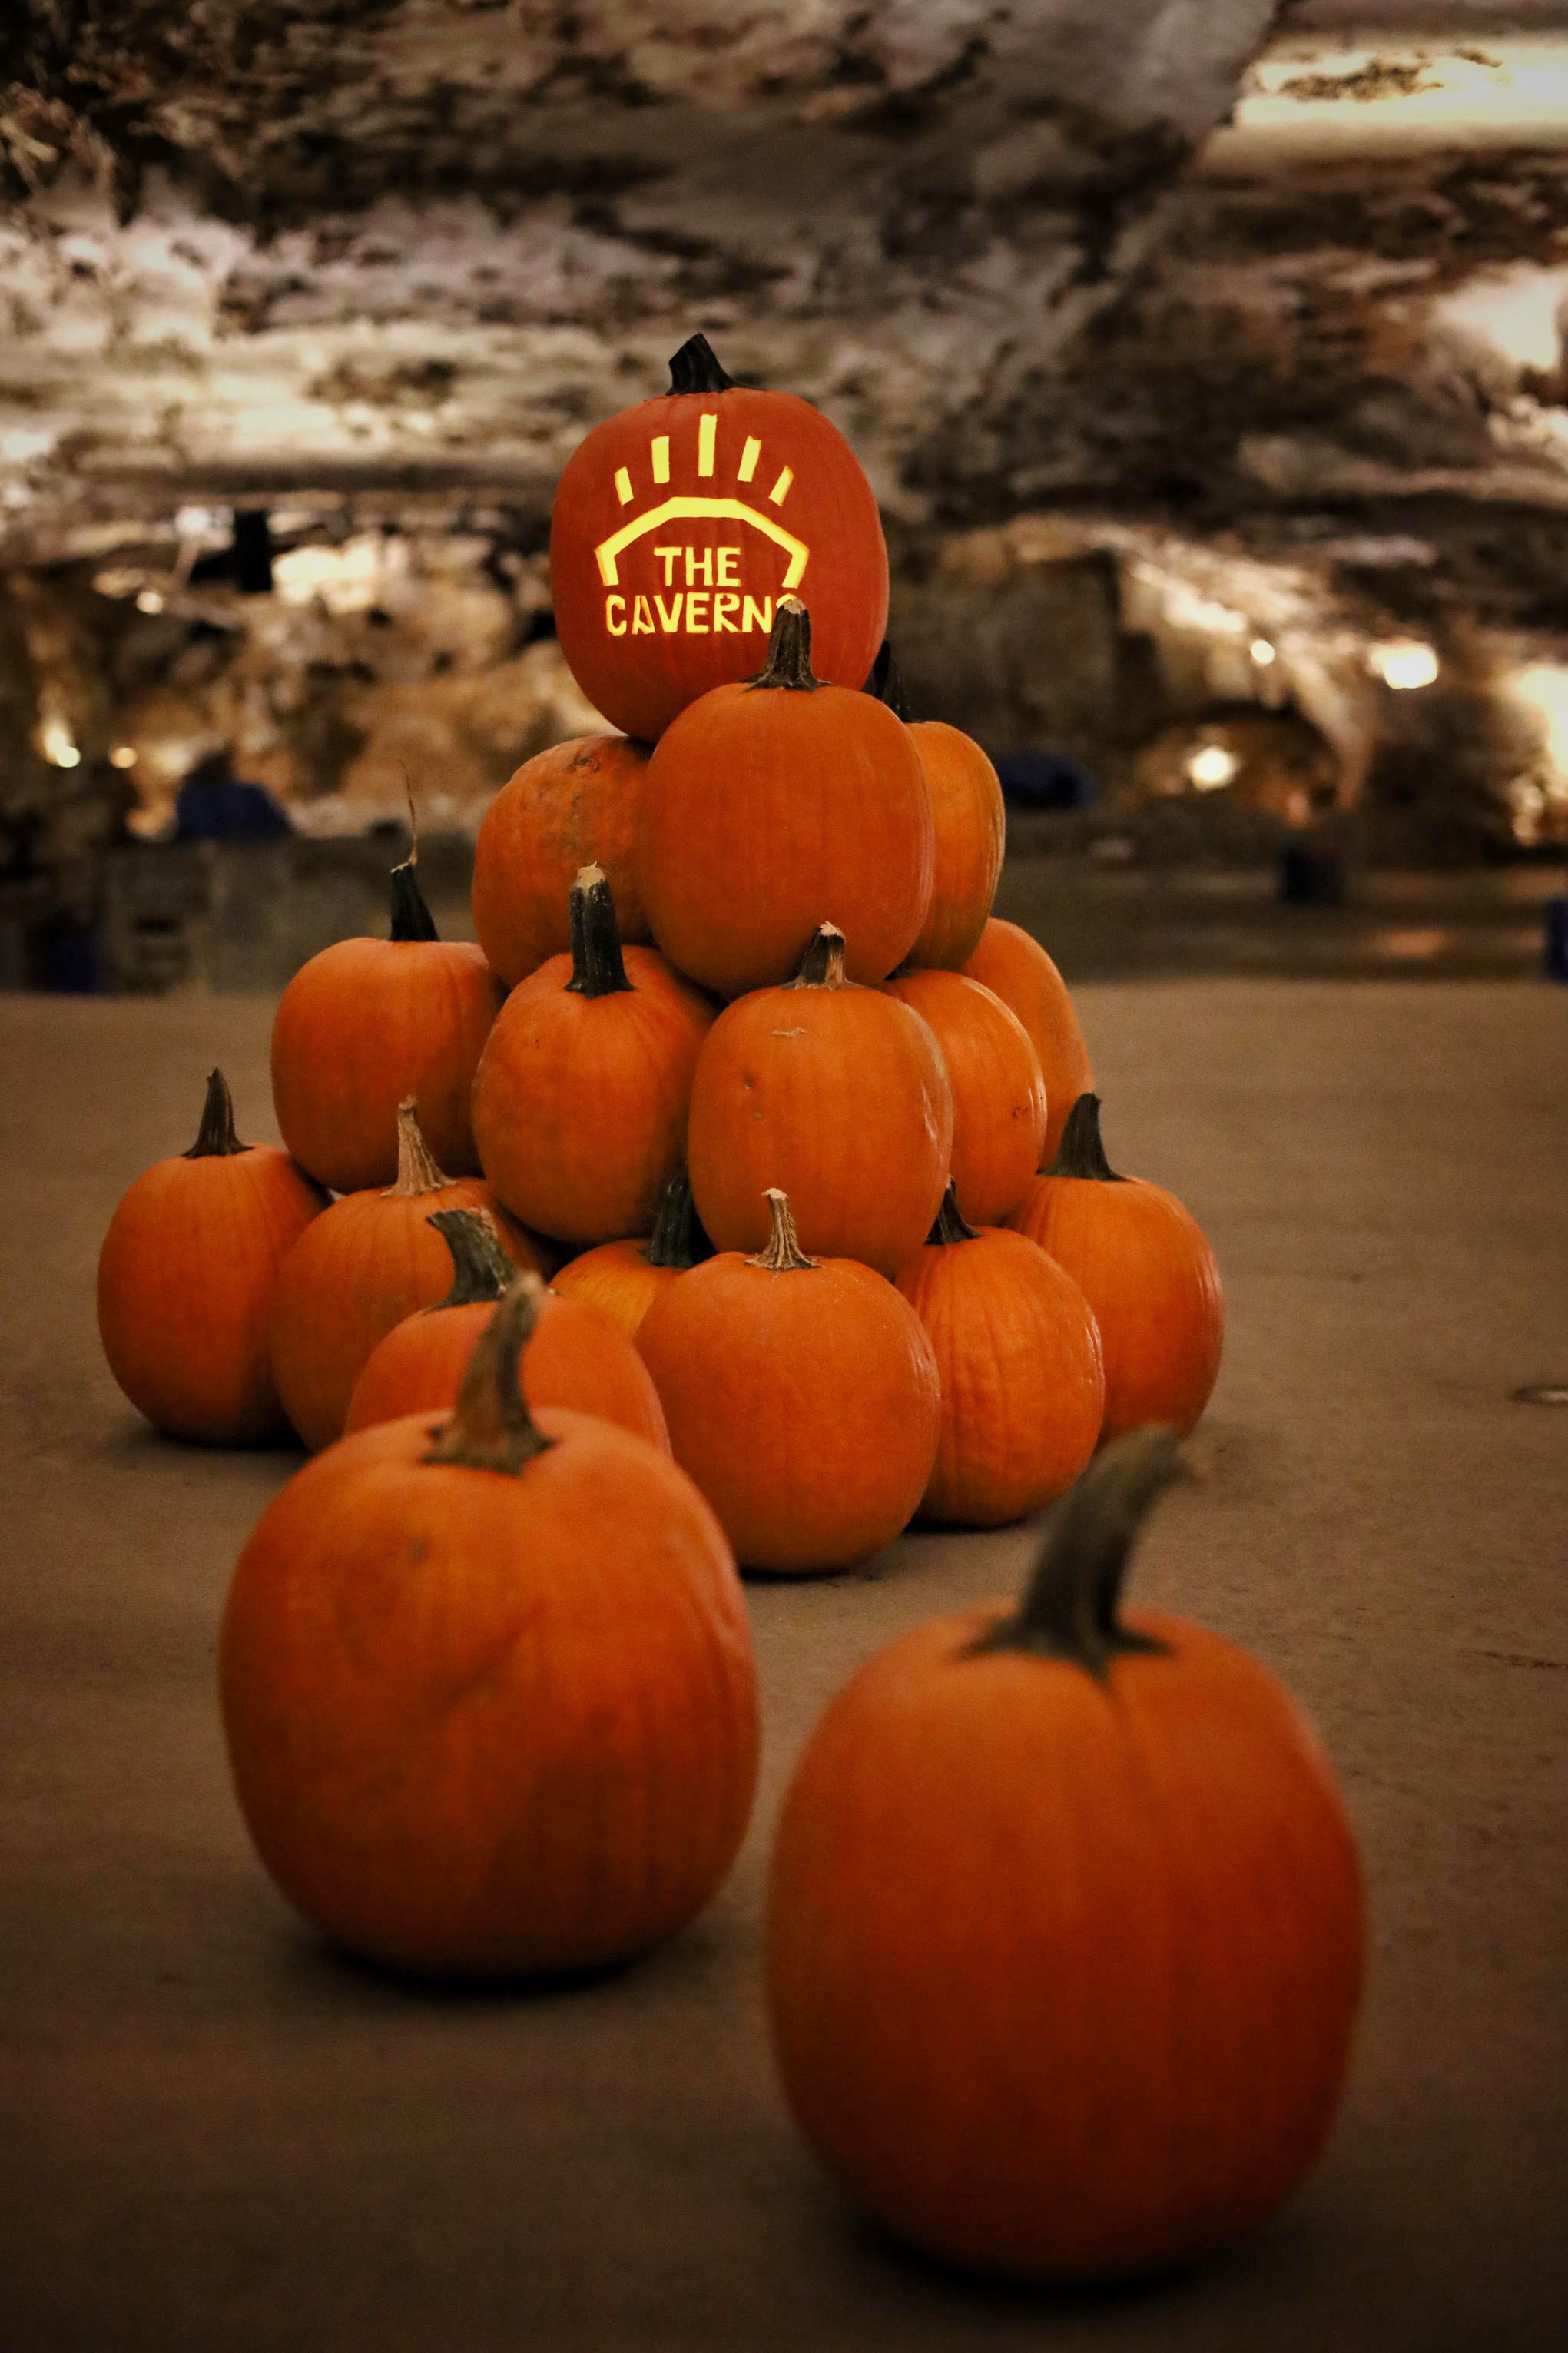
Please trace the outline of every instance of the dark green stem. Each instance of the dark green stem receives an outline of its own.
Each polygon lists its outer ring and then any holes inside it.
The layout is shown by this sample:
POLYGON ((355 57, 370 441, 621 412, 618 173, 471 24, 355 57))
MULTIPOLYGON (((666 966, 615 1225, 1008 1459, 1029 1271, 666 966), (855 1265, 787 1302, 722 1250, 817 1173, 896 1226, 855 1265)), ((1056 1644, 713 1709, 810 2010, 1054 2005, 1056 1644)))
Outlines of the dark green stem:
POLYGON ((415 858, 392 869, 389 876, 391 916, 390 938, 394 941, 436 941, 439 935, 417 882, 415 858))
POLYGON ((697 1214, 687 1170, 682 1166, 672 1175, 662 1198, 655 1227, 645 1254, 648 1264, 685 1271, 712 1253, 712 1247, 697 1214))
POLYGON ((897 717, 908 723, 911 717, 903 681, 889 641, 884 639, 863 689, 886 704, 897 717))
POLYGON ((1062 1660, 1103 1681, 1115 1656, 1131 1653, 1163 1653, 1167 1646, 1121 1623, 1117 1612, 1132 1543, 1154 1498, 1187 1469, 1175 1430, 1152 1425, 1130 1432, 1098 1455, 1053 1512, 1040 1556, 1016 1612, 996 1622, 969 1646, 968 1655, 1007 1650, 1062 1660))
POLYGON ((208 1076, 205 1097, 197 1137, 184 1157, 230 1156, 247 1152, 252 1148, 238 1139, 230 1092, 220 1070, 215 1068, 208 1076))
POLYGON ((1100 1130, 1100 1097, 1087 1092, 1076 1099, 1065 1123, 1056 1155, 1046 1175, 1055 1176, 1066 1176, 1111 1182, 1127 1181, 1108 1163, 1100 1130))
POLYGON ((802 691, 816 691, 820 683, 812 673, 810 659, 811 631, 808 610, 797 597, 781 597, 776 607, 767 662, 763 670, 748 682, 748 691, 776 689, 802 691))
POLYGON ((672 392, 732 392, 735 387, 735 377, 726 375, 713 355, 713 347, 705 335, 689 335, 669 363, 669 387, 672 392))
POLYGON ((928 1238, 928 1246, 952 1244, 963 1240, 979 1238, 978 1230, 968 1225, 958 1208, 955 1182, 950 1178, 935 1221, 928 1238))
POLYGON ((517 1275, 517 1268, 501 1249, 493 1221, 484 1210, 452 1208, 435 1212, 425 1221, 436 1229, 446 1241, 453 1260, 454 1278, 450 1291, 437 1304, 444 1308, 500 1300, 517 1275))
POLYGON ((837 925, 825 922, 819 927, 805 949, 795 978, 783 985, 787 988, 805 987, 840 988, 848 986, 845 970, 846 936, 837 925))
POLYGON ((573 972, 566 989, 592 999, 611 993, 630 992, 633 985, 626 974, 612 890, 601 868, 590 864, 580 869, 569 894, 573 972))
POLYGON ((421 1459, 429 1464, 452 1464, 518 1475, 531 1460, 555 1443, 534 1425, 521 1390, 520 1366, 522 1349, 533 1332, 546 1294, 539 1276, 528 1273, 517 1279, 497 1304, 469 1357, 450 1422, 421 1459))

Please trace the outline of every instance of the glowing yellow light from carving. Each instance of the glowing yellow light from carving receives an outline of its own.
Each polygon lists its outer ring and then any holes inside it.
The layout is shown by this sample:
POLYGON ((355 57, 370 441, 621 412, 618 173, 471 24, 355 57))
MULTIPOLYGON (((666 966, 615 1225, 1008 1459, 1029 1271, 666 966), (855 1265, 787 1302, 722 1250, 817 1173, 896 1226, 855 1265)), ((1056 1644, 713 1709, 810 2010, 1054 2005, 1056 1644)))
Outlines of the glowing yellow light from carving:
POLYGON ((782 506, 788 493, 793 479, 793 470, 786 465, 782 470, 768 494, 771 503, 782 506))
POLYGON ((762 448, 761 440, 754 437, 748 437, 744 444, 737 477, 742 483, 750 482, 753 477, 762 448))
POLYGON ((786 594, 799 585, 809 559, 809 548, 772 520, 735 499, 677 495, 626 524, 595 548, 603 584, 608 588, 618 585, 618 557, 624 549, 652 530, 669 522, 689 519, 726 519, 746 522, 760 531, 789 553, 790 559, 782 587, 786 594))
POLYGON ((615 485, 618 501, 623 505, 629 503, 634 494, 629 470, 624 466, 616 471, 615 485))
POLYGON ((667 483, 669 479, 669 440, 668 435, 652 438, 650 450, 653 480, 658 484, 667 483))
POLYGON ((1213 744, 1205 746, 1194 754, 1187 764, 1187 773, 1194 786, 1201 790, 1210 790, 1226 786, 1233 779, 1239 765, 1234 754, 1223 745, 1213 744))
POLYGON ((698 470, 700 477, 710 477, 714 471, 714 465, 717 417, 715 413, 705 413, 699 418, 698 470))
POLYGON ((1432 684, 1438 676, 1440 665, 1435 649, 1423 641, 1413 639, 1395 639, 1374 644, 1368 649, 1368 667, 1393 690, 1414 691, 1432 684))

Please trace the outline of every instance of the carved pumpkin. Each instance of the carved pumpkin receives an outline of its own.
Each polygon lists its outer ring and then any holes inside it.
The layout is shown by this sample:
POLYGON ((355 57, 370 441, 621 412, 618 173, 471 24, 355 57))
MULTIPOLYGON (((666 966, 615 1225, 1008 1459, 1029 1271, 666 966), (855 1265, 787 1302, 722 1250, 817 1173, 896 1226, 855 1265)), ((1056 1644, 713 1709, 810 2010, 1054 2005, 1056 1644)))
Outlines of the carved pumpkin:
POLYGON ((937 1039, 949 1076, 954 1105, 951 1170, 962 1215, 976 1224, 999 1224, 1023 1198, 1034 1174, 1047 1128, 1047 1101, 1037 1055, 1022 1024, 1005 1004, 983 985, 954 972, 936 969, 904 973, 887 984, 889 992, 921 1017, 937 1039))
POLYGON ((931 1341, 939 1370, 942 1401, 937 1460, 921 1507, 925 1518, 981 1527, 998 1525, 1037 1510, 1064 1493, 1089 1463, 1100 1438, 1106 1385, 1098 1327, 1081 1291, 1063 1269, 1023 1236, 1001 1228, 973 1229, 962 1219, 951 1184, 928 1244, 899 1276, 899 1288, 915 1308, 931 1341))
POLYGON ((925 922, 905 961, 914 965, 962 969, 978 944, 991 913, 1005 849, 1005 808, 997 770, 981 746, 957 728, 942 721, 911 722, 902 680, 886 642, 866 685, 906 723, 921 762, 931 803, 934 831, 933 893, 925 922))
MULTIPOLYGON (((500 1248, 493 1224, 482 1212, 448 1208, 427 1219, 446 1240, 453 1263, 453 1284, 439 1303, 404 1319, 378 1342, 355 1381, 344 1424, 346 1433, 413 1413, 444 1410, 455 1403, 470 1355, 495 1303, 516 1280, 516 1267, 500 1248)), ((668 1453, 665 1419, 649 1373, 629 1341, 605 1314, 588 1303, 545 1293, 522 1363, 525 1399, 531 1409, 559 1405, 616 1422, 668 1453)))
POLYGON ((921 1247, 947 1183, 953 1133, 952 1098, 940 1045, 917 1010, 846 979, 844 936, 834 923, 820 925, 794 982, 749 993, 724 1009, 710 1032, 696 1066, 688 1133, 688 1155, 693 1193, 705 1227, 721 1250, 760 1250, 769 1238, 768 1187, 787 1192, 803 1248, 820 1256, 858 1258, 892 1277, 921 1247))
POLYGON ((400 1156, 396 1185, 343 1196, 306 1231, 284 1261, 274 1295, 270 1324, 271 1368, 289 1419, 307 1447, 317 1451, 341 1435, 355 1381, 376 1343, 405 1317, 442 1301, 450 1282, 450 1253, 428 1219, 437 1208, 486 1209, 495 1219, 504 1249, 521 1266, 533 1266, 532 1248, 482 1180, 449 1178, 427 1151, 411 1101, 399 1107, 400 1156))
POLYGON ((289 1426, 271 1374, 268 1320, 281 1265, 303 1230, 327 1206, 327 1195, 280 1149, 243 1145, 237 1134, 230 1092, 220 1071, 210 1073, 199 1133, 189 1152, 154 1164, 132 1183, 113 1212, 100 1255, 96 1287, 99 1327, 110 1369, 131 1403, 160 1430, 178 1438, 218 1445, 252 1444, 284 1435, 289 1426))
POLYGON ((741 1845, 756 1779, 759 1703, 744 1599, 721 1528, 688 1478, 649 1444, 600 1418, 523 1405, 517 1355, 541 1293, 528 1279, 494 1311, 451 1418, 410 1417, 356 1433, 306 1466, 275 1498, 241 1553, 222 1623, 218 1666, 224 1724, 238 1802, 265 1866, 299 1911, 347 1949, 400 1970, 474 1977, 592 1968, 639 1954, 679 1928, 715 1893, 741 1845))
POLYGON ((441 943, 420 892, 412 858, 391 874, 391 937, 342 940, 310 958, 286 986, 277 1009, 270 1045, 273 1099, 279 1130, 293 1156, 323 1184, 342 1194, 391 1184, 398 1168, 397 1106, 413 1097, 431 1152, 459 1176, 479 1173, 468 1112, 474 1073, 502 992, 479 947, 470 943, 441 943))
POLYGON ((1196 1222, 1177 1198, 1156 1185, 1119 1176, 1108 1163, 1100 1134, 1098 1096, 1084 1094, 1072 1109, 1052 1168, 1036 1180, 1007 1222, 1037 1243, 1068 1271, 1089 1300, 1100 1328, 1107 1383, 1103 1440, 1156 1419, 1185 1432, 1198 1420, 1218 1376, 1224 1333, 1224 1295, 1213 1252, 1196 1222))
POLYGON ((568 892, 584 865, 597 864, 612 888, 622 940, 635 943, 650 941, 637 890, 633 849, 649 747, 623 736, 592 736, 556 744, 524 763, 491 801, 481 823, 476 845, 471 901, 475 930, 488 962, 509 987, 524 979, 550 956, 569 950, 568 892))
POLYGON ((1023 1605, 970 1608, 919 1627, 874 1658, 833 1701, 805 1752, 784 1801, 771 1875, 765 1933, 768 2000, 775 2053, 790 2108, 814 2150, 848 2194, 901 2236, 946 2261, 1026 2281, 1105 2280, 1188 2263, 1258 2225, 1292 2192, 1325 2143, 1345 2077, 1364 1960, 1363 1894, 1354 1839, 1328 1762, 1294 1701, 1252 1657, 1199 1625, 1152 1609, 1118 1614, 1127 1549, 1141 1514, 1173 1468, 1171 1433, 1144 1430, 1099 1457, 1058 1510, 1023 1605))
POLYGON ((571 891, 576 941, 572 954, 552 957, 511 992, 491 1033, 476 1078, 472 1117, 484 1167, 500 1198, 525 1223, 566 1241, 595 1242, 646 1231, 682 1151, 692 1075, 700 1046, 714 1018, 713 1006, 651 949, 621 948, 612 892, 600 869, 584 867, 571 891))
POLYGON ((1046 950, 1017 924, 994 918, 985 924, 979 944, 962 967, 965 975, 992 989, 1022 1021, 1039 1059, 1047 1095, 1048 1125, 1039 1165, 1047 1166, 1058 1148, 1070 1107, 1094 1082, 1089 1057, 1075 1008, 1058 967, 1046 950))
POLYGON ((605 1313, 628 1340, 635 1340, 651 1303, 675 1277, 712 1254, 712 1245, 695 1211, 688 1172, 681 1166, 667 1186, 653 1232, 646 1240, 628 1239, 600 1244, 565 1263, 552 1278, 552 1287, 561 1297, 583 1300, 605 1313))
POLYGON ((936 1363, 920 1319, 890 1282, 857 1260, 809 1258, 798 1249, 785 1196, 775 1188, 769 1195, 773 1229, 767 1249, 755 1258, 723 1251, 678 1278, 653 1302, 637 1341, 659 1391, 675 1455, 712 1504, 742 1566, 772 1572, 814 1571, 846 1566, 889 1543, 908 1522, 926 1485, 935 1456, 941 1404, 936 1363))
POLYGON ((881 981, 907 954, 923 924, 931 892, 933 834, 929 792, 908 730, 874 697, 817 680, 811 670, 812 622, 797 599, 781 604, 766 667, 749 685, 723 685, 686 708, 656 746, 644 792, 638 863, 643 902, 655 938, 673 965, 728 997, 791 978, 818 923, 829 917, 844 930, 848 976, 863 984, 881 981))
POLYGON ((798 590, 816 614, 818 673, 844 688, 858 688, 879 646, 889 604, 887 553, 875 497, 848 442, 811 405, 796 396, 733 384, 700 334, 673 356, 670 392, 615 415, 587 436, 565 466, 552 502, 550 577, 560 646, 574 677, 596 709, 628 734, 653 742, 686 705, 713 687, 751 677, 762 668, 779 599, 798 590))

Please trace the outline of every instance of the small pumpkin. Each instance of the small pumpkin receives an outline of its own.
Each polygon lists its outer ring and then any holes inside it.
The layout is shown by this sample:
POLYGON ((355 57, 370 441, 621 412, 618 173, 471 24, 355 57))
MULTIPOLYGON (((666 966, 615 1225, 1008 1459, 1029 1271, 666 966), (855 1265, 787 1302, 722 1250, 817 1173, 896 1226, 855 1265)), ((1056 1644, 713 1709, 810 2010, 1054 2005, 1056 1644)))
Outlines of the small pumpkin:
POLYGON ((812 673, 812 622, 800 600, 786 596, 778 610, 765 669, 748 683, 720 686, 685 709, 656 745, 644 791, 637 861, 644 907, 660 949, 679 969, 726 997, 790 979, 817 924, 830 913, 845 932, 848 976, 862 984, 881 981, 907 954, 921 932, 931 900, 934 838, 929 791, 910 733, 883 704, 863 692, 825 682, 812 673))
POLYGON ((1002 869, 1005 845, 1005 807, 997 771, 982 747, 961 730, 941 720, 912 722, 903 681, 886 641, 866 685, 906 723, 921 763, 931 803, 934 831, 933 891, 925 922, 905 961, 914 965, 962 969, 977 946, 989 918, 1002 869))
POLYGON ((392 929, 388 940, 340 940, 301 965, 281 996, 272 1025, 272 1102, 280 1134, 300 1166, 337 1194, 393 1183, 397 1172, 397 1105, 411 1094, 432 1153, 461 1177, 479 1174, 468 1104, 480 1053, 501 999, 500 983, 471 940, 441 940, 418 883, 417 840, 405 863, 392 869, 392 929))
POLYGON ((97 1277, 98 1324, 110 1372, 131 1403, 166 1435, 215 1445, 249 1445, 282 1436, 289 1427, 272 1377, 268 1341, 269 1314, 281 1265, 304 1229, 327 1207, 327 1195, 283 1150, 241 1143, 226 1082, 216 1068, 210 1074, 197 1137, 186 1153, 157 1162, 136 1179, 116 1207, 100 1250, 97 1277))
POLYGON ((902 973, 888 983, 888 992, 921 1017, 936 1039, 950 1079, 953 1105, 951 1170, 962 1215, 976 1224, 999 1224, 1024 1197, 1036 1169, 1047 1128, 1047 1097, 1037 1057, 1022 1024, 1005 1005, 983 985, 954 972, 934 969, 902 973))
POLYGON ((1074 1104, 1050 1170, 1037 1178, 1007 1221, 1066 1268, 1089 1302, 1100 1328, 1107 1379, 1103 1440, 1154 1419, 1188 1431, 1201 1416, 1218 1375, 1224 1335, 1224 1295, 1214 1253, 1196 1221, 1175 1196, 1151 1182, 1118 1176, 1107 1160, 1100 1128, 1100 1098, 1088 1092, 1074 1104))
POLYGON ((987 1527, 1013 1520, 1051 1503, 1076 1481, 1096 1451, 1103 1414, 1105 1384, 1098 1327, 1083 1293, 1065 1271, 1020 1234, 994 1226, 975 1230, 960 1215, 951 1184, 927 1245, 899 1276, 899 1288, 913 1305, 933 1345, 942 1393, 937 1460, 921 1504, 922 1516, 940 1522, 987 1527))
POLYGON ((941 1404, 936 1362, 920 1319, 890 1282, 857 1260, 810 1258, 799 1249, 786 1196, 774 1187, 768 1194, 773 1231, 766 1250, 753 1257, 725 1250, 675 1280, 650 1306, 637 1342, 661 1397, 674 1453, 712 1505, 743 1567, 798 1573, 847 1566, 892 1541, 916 1509, 935 1458, 941 1404))
POLYGON ((819 924, 794 981, 747 994, 722 1011, 704 1042, 693 1080, 687 1146, 693 1194, 704 1225, 721 1250, 760 1250, 770 1235, 767 1187, 786 1191, 803 1248, 820 1256, 858 1258, 891 1277, 919 1250, 942 1199, 953 1145, 952 1096, 940 1044, 918 1009, 847 979, 845 936, 835 923, 819 924))
MULTIPOLYGON (((355 1382, 344 1423, 346 1433, 406 1415, 448 1409, 456 1402, 467 1363, 494 1305, 516 1279, 516 1266, 501 1249, 492 1222, 482 1211, 438 1209, 427 1220, 445 1239, 454 1264, 451 1288, 438 1303, 402 1320, 376 1344, 355 1382)), ((616 1422, 667 1453, 670 1451, 664 1419, 650 1376, 629 1341, 602 1312, 588 1303, 546 1293, 521 1362, 525 1399, 531 1409, 560 1405, 616 1422)))
POLYGON ((783 1807, 767 1899, 764 1966, 773 2047, 789 2107, 815 2152, 850 2196, 905 2240, 952 2263, 1035 2282, 1110 2280, 1191 2262, 1257 2226, 1294 2190, 1324 2146, 1345 2079, 1363 1968, 1365 1903, 1354 1838, 1329 1764, 1296 1704, 1258 1661, 1205 1628, 1161 1610, 1119 1610, 1130 1541, 1152 1495, 1173 1472, 1173 1434, 1145 1430, 1101 1454, 1058 1509, 1023 1603, 966 1609, 917 1628, 875 1657, 832 1702, 802 1756, 783 1807))
POLYGON ((715 1013, 712 1005, 652 950, 621 946, 613 894, 602 869, 583 868, 570 892, 575 944, 571 954, 552 957, 510 995, 484 1051, 475 1082, 473 1118, 484 1167, 500 1198, 524 1223, 564 1241, 595 1242, 646 1231, 682 1151, 693 1070, 715 1013))
POLYGON ((651 941, 637 896, 634 856, 638 808, 648 760, 648 746, 624 736, 579 737, 550 746, 521 765, 487 807, 476 842, 471 901, 475 932, 489 963, 510 988, 551 956, 569 950, 568 892, 578 871, 591 862, 602 869, 613 891, 622 940, 637 944, 651 941))
POLYGON ((669 1178, 651 1235, 646 1240, 627 1239, 597 1245, 563 1264, 552 1278, 552 1287, 561 1297, 581 1299, 606 1314, 628 1340, 635 1340, 649 1306, 668 1282, 712 1254, 712 1245, 696 1213, 688 1171, 682 1166, 669 1178))
POLYGON ((651 743, 696 698, 718 685, 752 676, 760 667, 779 599, 799 587, 817 612, 819 670, 846 690, 859 687, 885 628, 889 586, 887 552, 875 495, 847 441, 811 404, 793 395, 735 384, 699 333, 671 358, 669 392, 615 415, 591 431, 568 461, 555 491, 551 523, 551 586, 561 651, 586 696, 612 724, 651 743))
POLYGON ((307 1447, 316 1451, 341 1436, 355 1381, 377 1342, 406 1316, 440 1302, 450 1283, 450 1252, 428 1221, 435 1209, 458 1208, 484 1210, 494 1218, 505 1250, 518 1264, 532 1269, 535 1257, 528 1239, 508 1217, 482 1179, 452 1179, 433 1161, 411 1098, 399 1106, 399 1167, 395 1185, 346 1195, 334 1203, 298 1241, 280 1269, 269 1321, 272 1372, 289 1419, 307 1447))
POLYGON ((1047 1134, 1038 1166, 1046 1166, 1056 1153, 1071 1105, 1095 1084, 1089 1059, 1075 1008, 1060 973, 1048 953, 1020 926, 994 917, 986 923, 978 945, 961 967, 965 975, 992 989, 1023 1023, 1040 1061, 1047 1102, 1047 1134))
POLYGON ((759 1701, 744 1600, 721 1530, 688 1478, 651 1445, 601 1418, 524 1405, 518 1359, 542 1291, 526 1277, 490 1314, 451 1417, 412 1416, 355 1433, 304 1467, 269 1505, 241 1553, 227 1599, 219 1641, 219 1687, 229 1759, 241 1810, 264 1865, 298 1911, 346 1949, 399 1970, 446 1976, 506 1976, 598 1968, 641 1953, 676 1931, 715 1894, 741 1845, 756 1781, 759 1701))

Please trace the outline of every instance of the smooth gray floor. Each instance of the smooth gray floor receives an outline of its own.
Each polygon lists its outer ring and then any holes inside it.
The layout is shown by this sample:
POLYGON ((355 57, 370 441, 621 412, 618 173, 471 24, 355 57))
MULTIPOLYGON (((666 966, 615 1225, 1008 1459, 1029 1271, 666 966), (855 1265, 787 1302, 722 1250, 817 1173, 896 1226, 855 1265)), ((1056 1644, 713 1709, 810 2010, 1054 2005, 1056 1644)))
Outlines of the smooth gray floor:
POLYGON ((1257 2241, 1198 2273, 1130 2295, 1057 2299, 987 2289, 909 2258, 851 2217, 795 2139, 771 2080, 756 1969, 760 1885, 783 1778, 824 1702, 865 1655, 921 1616, 1014 1585, 1031 1536, 909 1537, 857 1576, 752 1591, 767 1717, 764 1787, 742 1863, 710 1913, 645 1966, 574 1990, 459 1995, 412 1990, 333 1958, 292 1920, 255 1864, 229 1794, 214 1701, 213 1634, 236 1550, 291 1461, 183 1451, 140 1427, 100 1364, 91 1309, 95 1250, 116 1196, 142 1165, 190 1141, 207 1067, 222 1061, 247 1136, 268 1136, 264 1001, 191 995, 155 1003, 0 999, 5 1299, 0 1915, 0 2344, 10 2353, 311 2348, 311 2353, 580 2353, 1097 2347, 1540 2353, 1568 2336, 1568 1411, 1509 1401, 1519 1385, 1568 1380, 1568 994, 1542 985, 1199 981, 1083 988, 1112 1161, 1180 1191, 1212 1235, 1226 1278, 1231 1321, 1224 1375, 1205 1427, 1213 1475, 1162 1504, 1133 1573, 1134 1592, 1205 1619, 1261 1654, 1310 1708, 1339 1767, 1364 1847, 1373 1905, 1372 1978, 1345 2112, 1325 2161, 1294 2205, 1257 2241))

